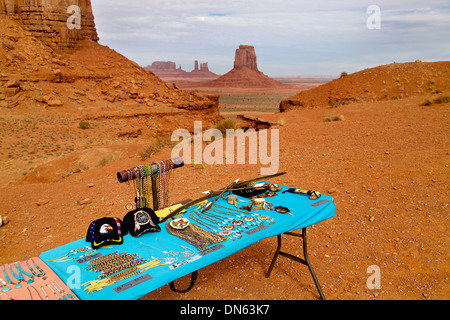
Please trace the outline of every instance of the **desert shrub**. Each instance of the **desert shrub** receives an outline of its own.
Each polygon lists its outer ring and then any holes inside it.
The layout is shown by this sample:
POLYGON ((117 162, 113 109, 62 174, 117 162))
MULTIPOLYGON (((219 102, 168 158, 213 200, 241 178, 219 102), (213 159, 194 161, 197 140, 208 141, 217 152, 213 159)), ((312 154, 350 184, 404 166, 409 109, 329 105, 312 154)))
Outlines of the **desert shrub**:
POLYGON ((202 163, 195 163, 195 161, 193 160, 191 160, 191 167, 199 169, 204 169, 206 168, 204 164, 202 163))
POLYGON ((421 104, 420 105, 424 106, 428 106, 432 104, 433 104, 432 100, 428 99, 421 104))
POLYGON ((64 177, 64 179, 71 175, 76 173, 80 173, 85 171, 89 169, 89 166, 83 162, 81 161, 80 161, 76 163, 75 166, 69 168, 64 172, 63 172, 60 174, 63 179, 64 177))
POLYGON ((98 163, 97 166, 98 167, 102 167, 106 165, 110 162, 121 160, 123 157, 123 155, 121 154, 117 156, 111 155, 107 155, 101 158, 98 163))
POLYGON ((449 103, 450 101, 450 96, 446 95, 447 96, 442 96, 433 98, 433 102, 436 104, 449 103))
POLYGON ((344 71, 345 72, 341 72, 340 77, 343 77, 348 75, 348 73, 344 71))
POLYGON ((170 148, 175 146, 176 142, 172 141, 170 136, 160 136, 158 137, 157 137, 155 141, 154 141, 141 152, 139 154, 142 160, 145 160, 150 157, 157 153, 161 150, 165 148, 170 148))
POLYGON ((229 129, 239 129, 240 127, 236 120, 234 119, 229 118, 227 119, 222 120, 215 124, 214 128, 219 130, 220 131, 224 134, 226 134, 226 130, 229 129))
POLYGON ((449 103, 450 101, 450 96, 446 95, 443 96, 435 97, 428 99, 421 104, 423 106, 428 106, 434 104, 438 104, 449 103))
POLYGON ((331 108, 336 108, 340 106, 341 104, 341 102, 339 101, 330 101, 329 104, 331 108))
POLYGON ((90 126, 89 122, 85 121, 86 120, 81 120, 79 123, 79 128, 83 129, 87 129, 91 127, 90 126))
POLYGON ((329 115, 324 118, 323 121, 326 122, 339 121, 343 121, 345 119, 343 115, 336 115, 332 114, 334 115, 329 115))
POLYGON ((286 119, 284 118, 282 118, 277 121, 278 126, 284 126, 286 123, 286 119))

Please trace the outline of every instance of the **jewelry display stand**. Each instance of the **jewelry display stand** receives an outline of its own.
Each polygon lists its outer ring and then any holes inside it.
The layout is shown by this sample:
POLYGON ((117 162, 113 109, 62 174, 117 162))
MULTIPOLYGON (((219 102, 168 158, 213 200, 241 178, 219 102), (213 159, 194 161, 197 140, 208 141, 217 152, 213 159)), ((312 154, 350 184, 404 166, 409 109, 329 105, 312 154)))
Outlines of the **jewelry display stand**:
MULTIPOLYGON (((166 172, 169 168, 164 168, 159 166, 155 163, 150 164, 150 169, 147 174, 150 173, 151 181, 151 185, 153 201, 153 210, 155 211, 165 208, 160 208, 159 204, 161 203, 159 197, 157 178, 158 174, 162 174, 166 172)), ((140 167, 134 167, 134 168, 118 172, 117 175, 118 181, 121 183, 137 179, 140 171, 140 167)), ((175 292, 183 293, 187 292, 192 289, 196 281, 198 272, 196 271, 191 274, 191 282, 188 288, 184 290, 180 290, 176 289, 173 281, 169 283, 170 289, 175 292)), ((179 168, 184 166, 183 158, 179 157, 168 160, 173 163, 173 167, 169 169, 179 168)), ((140 192, 143 191, 136 188, 136 199, 140 198, 140 192)), ((143 186, 143 189, 147 189, 149 186, 143 186)))
MULTIPOLYGON (((177 157, 164 162, 171 162, 172 167, 164 167, 160 166, 156 163, 152 163, 151 165, 145 165, 150 169, 146 171, 144 177, 151 176, 151 184, 153 200, 153 210, 156 211, 160 209, 165 209, 159 207, 160 200, 158 196, 159 192, 158 193, 157 175, 166 173, 169 170, 179 168, 184 166, 184 162, 181 157, 177 157)), ((130 169, 124 170, 117 173, 117 178, 120 183, 131 181, 137 179, 139 175, 141 168, 140 166, 130 169)), ((136 199, 140 198, 140 192, 143 192, 138 187, 136 190, 136 199)), ((145 189, 149 186, 144 186, 145 189)))

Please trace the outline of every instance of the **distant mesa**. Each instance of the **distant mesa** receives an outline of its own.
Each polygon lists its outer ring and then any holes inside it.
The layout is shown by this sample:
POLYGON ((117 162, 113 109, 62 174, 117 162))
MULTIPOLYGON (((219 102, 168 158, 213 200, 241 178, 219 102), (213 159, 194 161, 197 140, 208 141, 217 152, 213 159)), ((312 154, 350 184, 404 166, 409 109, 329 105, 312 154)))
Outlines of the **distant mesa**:
POLYGON ((254 47, 249 45, 240 45, 235 54, 234 67, 232 70, 215 80, 199 83, 203 87, 223 87, 246 88, 262 88, 285 87, 286 85, 267 76, 258 70, 257 63, 257 59, 254 47))
POLYGON ((152 71, 155 75, 163 79, 178 78, 195 78, 210 79, 214 79, 220 76, 210 71, 208 66, 208 62, 200 63, 196 60, 194 64, 194 70, 189 72, 182 70, 181 65, 177 68, 175 62, 169 61, 158 61, 154 62, 150 65, 144 68, 148 71, 152 71))

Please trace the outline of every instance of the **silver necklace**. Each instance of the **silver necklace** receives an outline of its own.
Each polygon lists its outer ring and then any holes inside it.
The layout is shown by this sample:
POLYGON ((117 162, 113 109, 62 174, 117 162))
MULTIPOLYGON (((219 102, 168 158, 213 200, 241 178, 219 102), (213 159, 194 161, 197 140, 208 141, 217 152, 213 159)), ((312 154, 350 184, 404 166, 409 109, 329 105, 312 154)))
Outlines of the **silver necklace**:
POLYGON ((169 251, 172 255, 182 257, 190 257, 194 255, 195 253, 196 252, 192 249, 188 247, 181 245, 175 243, 165 239, 161 239, 163 240, 170 243, 180 247, 184 249, 186 251, 182 252, 174 252, 176 251, 168 250, 156 237, 156 241, 165 249, 169 251))
POLYGON ((177 258, 175 257, 171 257, 171 254, 168 252, 164 250, 162 250, 146 244, 142 242, 140 242, 139 245, 149 254, 152 259, 156 259, 162 261, 163 261, 164 266, 166 264, 172 264, 176 262, 177 260, 177 258), (156 258, 150 254, 150 252, 144 247, 149 247, 162 252, 166 254, 167 256, 164 258, 156 258))

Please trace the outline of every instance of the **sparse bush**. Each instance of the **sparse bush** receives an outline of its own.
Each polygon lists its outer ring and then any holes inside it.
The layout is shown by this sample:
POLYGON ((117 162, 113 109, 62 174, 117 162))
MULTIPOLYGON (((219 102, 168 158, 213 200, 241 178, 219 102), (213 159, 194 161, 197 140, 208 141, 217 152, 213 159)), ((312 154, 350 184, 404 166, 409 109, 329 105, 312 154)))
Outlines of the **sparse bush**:
POLYGON ((81 120, 79 123, 79 128, 83 129, 87 129, 91 127, 90 126, 89 122, 85 121, 86 120, 81 120))
POLYGON ((107 155, 100 159, 97 165, 97 167, 102 167, 109 163, 110 162, 121 160, 123 157, 123 155, 121 153, 119 156, 107 155))
POLYGON ((339 101, 330 101, 329 104, 331 108, 336 108, 340 106, 341 104, 341 102, 339 101))
POLYGON ((161 150, 165 148, 170 148, 175 146, 176 142, 172 141, 170 136, 160 136, 148 146, 141 152, 138 154, 141 156, 141 160, 145 160, 150 157, 157 153, 161 150))
POLYGON ((204 169, 205 169, 205 167, 203 163, 198 164, 194 162, 196 161, 192 160, 191 161, 191 166, 195 168, 204 169))
POLYGON ((89 166, 83 162, 81 161, 74 166, 69 168, 64 172, 60 174, 63 179, 64 177, 64 179, 71 175, 76 173, 80 173, 85 171, 89 169, 89 166))
POLYGON ((434 98, 433 99, 434 103, 436 104, 449 103, 450 101, 450 96, 446 95, 447 96, 442 96, 434 98))
POLYGON ((226 134, 226 130, 229 129, 239 129, 240 127, 236 120, 234 119, 229 118, 218 122, 218 123, 215 124, 214 128, 219 130, 220 131, 224 134, 226 134))
POLYGON ((278 126, 284 126, 286 123, 286 119, 284 118, 282 118, 277 121, 278 126))
POLYGON ((343 115, 336 115, 332 114, 334 115, 329 115, 324 118, 323 121, 326 122, 339 121, 343 121, 345 119, 343 115))
POLYGON ((345 72, 341 72, 340 76, 341 78, 348 75, 348 73, 344 71, 345 72))
POLYGON ((428 99, 420 105, 424 106, 428 106, 434 104, 438 104, 449 103, 450 101, 450 96, 446 95, 443 96, 435 97, 428 99))

